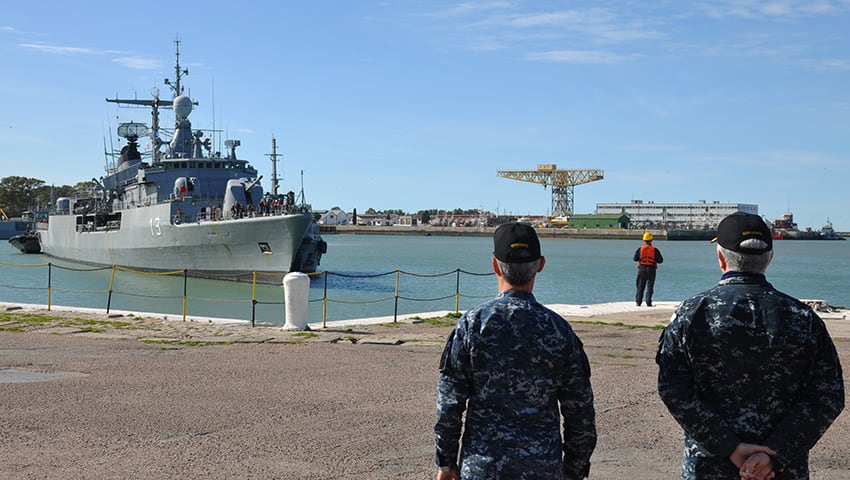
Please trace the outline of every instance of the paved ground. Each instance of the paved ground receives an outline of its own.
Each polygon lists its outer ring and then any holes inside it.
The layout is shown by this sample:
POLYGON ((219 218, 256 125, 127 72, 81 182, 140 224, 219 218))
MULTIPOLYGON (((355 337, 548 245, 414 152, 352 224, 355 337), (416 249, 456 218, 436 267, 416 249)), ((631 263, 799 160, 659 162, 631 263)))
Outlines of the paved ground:
MULTIPOLYGON (((175 321, 134 317, 109 318, 97 313, 15 311, 0 314, 0 478, 67 479, 186 478, 305 479, 422 479, 434 477, 432 435, 435 387, 440 350, 453 320, 441 319, 401 323, 335 327, 309 332, 284 332, 277 328, 175 321), (32 312, 52 315, 47 321, 32 312)), ((668 306, 595 316, 577 311, 569 318, 585 345, 592 364, 599 436, 591 474, 596 479, 677 479, 682 433, 656 396, 654 355, 659 329, 671 315, 668 306)), ((813 480, 850 479, 850 415, 845 411, 812 452, 813 480)), ((850 320, 827 320, 847 373, 850 354, 850 320)))

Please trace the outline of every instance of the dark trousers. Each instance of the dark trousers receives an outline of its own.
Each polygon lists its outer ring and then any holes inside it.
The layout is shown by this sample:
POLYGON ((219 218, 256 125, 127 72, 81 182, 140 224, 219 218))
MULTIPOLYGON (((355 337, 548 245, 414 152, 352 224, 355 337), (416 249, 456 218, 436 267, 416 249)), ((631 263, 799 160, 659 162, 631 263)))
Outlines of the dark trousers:
POLYGON ((637 305, 641 304, 644 297, 644 290, 646 293, 646 297, 645 295, 647 305, 651 305, 656 275, 656 266, 639 266, 636 282, 636 301, 637 305))

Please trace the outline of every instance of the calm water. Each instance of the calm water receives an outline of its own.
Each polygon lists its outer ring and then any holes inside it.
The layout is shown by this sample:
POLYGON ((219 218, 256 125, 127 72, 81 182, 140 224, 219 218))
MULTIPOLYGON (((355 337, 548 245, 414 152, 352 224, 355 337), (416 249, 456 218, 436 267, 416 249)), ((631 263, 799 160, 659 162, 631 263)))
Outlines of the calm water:
MULTIPOLYGON (((327 236, 328 254, 322 259, 322 270, 333 274, 315 277, 311 287, 310 322, 321 322, 324 296, 327 300, 327 320, 392 315, 396 307, 395 290, 398 281, 398 313, 412 313, 455 309, 455 290, 461 292, 460 311, 496 294, 495 281, 490 270, 491 238, 395 236, 327 236)), ((542 250, 548 261, 536 284, 535 294, 542 303, 586 304, 633 300, 635 268, 631 258, 640 242, 621 240, 571 240, 542 238, 542 250)), ((112 270, 97 270, 39 255, 23 255, 3 241, 0 250, 0 301, 47 304, 48 275, 52 287, 51 304, 106 308, 112 270), (49 272, 47 266, 11 266, 6 264, 41 264, 54 263, 49 272)), ((796 297, 824 299, 833 305, 850 306, 850 241, 787 241, 775 243, 776 256, 767 278, 779 289, 796 297)), ((676 301, 712 286, 720 278, 713 245, 707 242, 654 242, 666 259, 659 269, 654 300, 676 301)), ((118 271, 114 278, 111 309, 181 314, 184 283, 182 276, 144 275, 118 271)), ((250 319, 252 315, 251 285, 189 278, 186 286, 189 315, 250 319)), ((282 287, 260 286, 257 291, 256 320, 264 322, 283 324, 282 287)))

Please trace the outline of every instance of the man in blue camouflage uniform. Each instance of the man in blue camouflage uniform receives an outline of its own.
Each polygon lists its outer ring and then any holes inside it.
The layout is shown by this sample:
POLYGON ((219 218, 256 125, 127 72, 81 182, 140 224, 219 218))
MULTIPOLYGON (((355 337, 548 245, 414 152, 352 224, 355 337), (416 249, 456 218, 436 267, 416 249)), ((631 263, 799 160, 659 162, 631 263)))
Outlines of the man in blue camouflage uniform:
POLYGON ((805 304, 774 289, 763 276, 773 256, 771 231, 759 216, 738 212, 723 219, 717 228, 717 255, 723 275, 718 285, 685 301, 678 307, 660 339, 656 360, 659 367, 658 388, 661 399, 685 432, 682 479, 800 480, 809 478, 808 453, 844 407, 844 390, 841 367, 835 348, 822 320, 805 304))
POLYGON ((435 425, 437 480, 509 479, 514 480, 580 480, 588 475, 591 455, 596 443, 595 416, 588 361, 581 342, 565 319, 537 302, 532 293, 536 273, 544 268, 545 258, 541 256, 539 240, 533 228, 520 222, 499 226, 494 235, 493 269, 497 276, 500 295, 464 313, 448 339, 441 360, 437 397, 437 420, 435 425), (563 418, 563 442, 560 429, 561 414, 563 418), (459 444, 463 428, 462 449, 459 444))

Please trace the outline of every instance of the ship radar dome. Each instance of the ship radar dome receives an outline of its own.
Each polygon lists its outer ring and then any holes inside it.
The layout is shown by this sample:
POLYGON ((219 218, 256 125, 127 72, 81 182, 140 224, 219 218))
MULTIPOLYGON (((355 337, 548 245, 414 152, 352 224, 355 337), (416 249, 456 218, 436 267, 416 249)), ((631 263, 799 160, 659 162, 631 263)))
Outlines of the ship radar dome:
POLYGON ((173 107, 175 114, 179 118, 188 118, 189 114, 192 112, 193 108, 192 100, 188 96, 182 95, 177 97, 173 101, 173 107))

